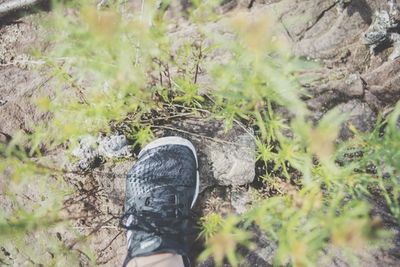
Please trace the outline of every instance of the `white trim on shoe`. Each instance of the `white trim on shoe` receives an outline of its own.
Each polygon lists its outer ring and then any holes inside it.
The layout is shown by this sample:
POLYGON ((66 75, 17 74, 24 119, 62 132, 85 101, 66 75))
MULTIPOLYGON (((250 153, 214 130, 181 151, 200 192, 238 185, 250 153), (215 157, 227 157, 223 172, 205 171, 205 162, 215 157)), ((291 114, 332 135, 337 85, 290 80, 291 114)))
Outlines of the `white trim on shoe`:
POLYGON ((190 148, 194 155, 196 162, 196 171, 197 169, 196 178, 196 185, 195 194, 191 205, 191 209, 193 207, 197 199, 199 193, 200 181, 198 169, 198 160, 195 147, 193 145, 190 141, 181 137, 175 136, 169 136, 167 137, 163 137, 155 140, 146 145, 139 153, 138 157, 139 157, 146 151, 160 146, 169 145, 182 145, 187 147, 190 148))

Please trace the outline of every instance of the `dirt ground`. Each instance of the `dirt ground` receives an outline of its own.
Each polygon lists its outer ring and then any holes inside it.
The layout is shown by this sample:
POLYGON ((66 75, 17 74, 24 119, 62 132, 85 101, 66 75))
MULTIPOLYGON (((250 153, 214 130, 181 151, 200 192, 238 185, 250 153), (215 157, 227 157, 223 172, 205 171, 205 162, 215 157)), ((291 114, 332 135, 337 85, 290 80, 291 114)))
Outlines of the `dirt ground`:
MULTIPOLYGON (((393 49, 390 45, 382 48, 378 54, 371 56, 368 49, 359 39, 372 22, 375 10, 387 8, 384 0, 353 0, 343 11, 339 11, 332 0, 264 0, 248 1, 227 1, 222 9, 224 13, 240 8, 246 10, 256 16, 271 11, 277 16, 296 55, 318 61, 321 65, 319 70, 303 74, 315 78, 303 85, 310 93, 310 99, 305 99, 316 121, 331 108, 338 107, 351 114, 350 121, 360 131, 370 131, 374 125, 378 112, 387 113, 400 98, 400 59, 389 61, 388 56, 393 49)), ((52 94, 53 77, 40 68, 42 63, 29 55, 34 48, 46 49, 47 44, 37 23, 47 13, 41 13, 20 17, 0 24, 0 142, 8 142, 17 131, 31 132, 33 124, 48 120, 48 115, 39 111, 31 101, 37 97, 52 94)), ((78 211, 96 219, 74 221, 74 228, 82 234, 90 235, 87 242, 95 252, 98 266, 121 266, 126 252, 126 244, 125 233, 118 225, 123 206, 125 179, 125 175, 135 160, 130 159, 125 161, 107 162, 86 175, 68 174, 66 176, 78 193, 65 202, 68 211, 72 213, 78 211)), ((213 174, 206 170, 210 163, 204 157, 203 164, 202 179, 209 185, 203 192, 195 214, 200 217, 203 209, 210 208, 225 212, 235 211, 234 194, 231 186, 217 184, 213 181, 213 174)), ((361 256, 363 266, 400 266, 400 255, 397 249, 374 251, 361 256)), ((272 264, 271 259, 273 248, 267 251, 265 247, 252 253, 247 253, 247 257, 252 266, 268 266, 272 264)), ((384 205, 377 200, 374 211, 384 218, 388 217, 384 205)), ((398 234, 398 230, 388 218, 385 225, 398 234)), ((341 134, 344 139, 352 134, 344 126, 341 134)), ((334 266, 348 266, 338 258, 334 266)), ((194 140, 200 146, 208 147, 203 140, 194 140)), ((236 187, 243 191, 248 185, 236 187)), ((57 157, 57 151, 47 156, 57 157)), ((193 249, 197 249, 201 244, 195 243, 193 249)), ((212 266, 210 262, 198 266, 212 266)), ((64 239, 69 233, 60 233, 64 239)), ((205 150, 200 149, 200 153, 210 153, 205 150)), ((212 126, 214 130, 221 126, 212 126)), ((398 242, 395 247, 400 248, 398 242)))

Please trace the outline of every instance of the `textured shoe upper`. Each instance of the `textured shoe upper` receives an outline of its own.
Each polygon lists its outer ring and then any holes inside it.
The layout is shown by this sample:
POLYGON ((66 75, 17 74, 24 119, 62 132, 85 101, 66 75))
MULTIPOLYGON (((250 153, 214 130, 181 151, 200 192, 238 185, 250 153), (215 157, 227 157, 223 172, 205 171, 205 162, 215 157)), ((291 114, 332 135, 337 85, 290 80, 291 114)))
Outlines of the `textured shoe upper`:
POLYGON ((172 144, 160 146, 147 150, 140 154, 140 158, 127 175, 125 209, 125 213, 122 224, 128 229, 128 258, 149 255, 162 252, 169 252, 186 255, 186 242, 185 238, 188 228, 189 212, 196 193, 197 179, 197 164, 195 155, 189 147, 183 145, 172 144))
POLYGON ((196 160, 192 152, 188 147, 180 145, 164 145, 144 152, 139 159, 133 168, 129 171, 127 179, 126 196, 128 202, 126 204, 130 205, 129 201, 131 197, 139 196, 144 193, 148 192, 158 186, 184 186, 195 189, 196 181, 196 160))

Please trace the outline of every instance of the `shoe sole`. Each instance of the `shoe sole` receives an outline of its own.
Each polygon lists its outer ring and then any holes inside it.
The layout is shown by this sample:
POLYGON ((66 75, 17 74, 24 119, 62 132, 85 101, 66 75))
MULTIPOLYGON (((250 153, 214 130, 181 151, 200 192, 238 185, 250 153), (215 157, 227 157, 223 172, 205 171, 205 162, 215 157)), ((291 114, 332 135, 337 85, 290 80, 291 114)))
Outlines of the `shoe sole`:
POLYGON ((138 157, 140 157, 145 151, 158 147, 168 145, 180 145, 188 147, 192 151, 196 161, 196 186, 195 193, 191 206, 192 209, 197 199, 199 193, 200 181, 198 167, 198 162, 196 150, 192 143, 188 140, 181 137, 171 136, 168 137, 165 137, 157 139, 151 142, 144 147, 139 153, 138 157))

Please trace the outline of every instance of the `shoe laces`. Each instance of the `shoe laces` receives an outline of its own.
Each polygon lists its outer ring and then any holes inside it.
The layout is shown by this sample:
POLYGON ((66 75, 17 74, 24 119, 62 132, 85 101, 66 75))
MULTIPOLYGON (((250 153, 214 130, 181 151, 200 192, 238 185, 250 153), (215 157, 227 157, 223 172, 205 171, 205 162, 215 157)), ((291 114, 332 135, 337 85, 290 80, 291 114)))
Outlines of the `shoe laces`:
POLYGON ((121 219, 121 226, 129 230, 138 230, 158 234, 181 234, 186 231, 189 219, 189 209, 185 203, 182 202, 185 201, 184 192, 186 190, 179 187, 169 186, 163 186, 161 187, 157 187, 144 194, 135 197, 130 200, 131 206, 125 213, 121 219))

